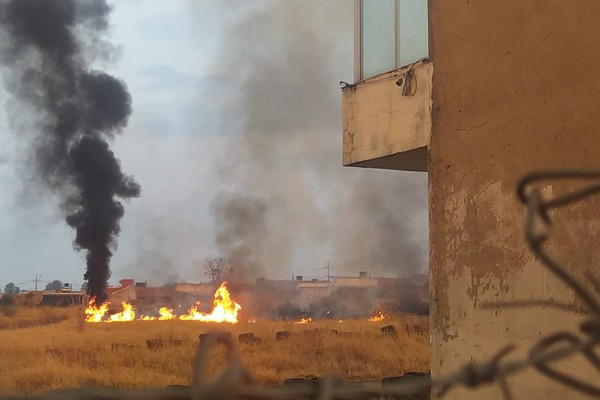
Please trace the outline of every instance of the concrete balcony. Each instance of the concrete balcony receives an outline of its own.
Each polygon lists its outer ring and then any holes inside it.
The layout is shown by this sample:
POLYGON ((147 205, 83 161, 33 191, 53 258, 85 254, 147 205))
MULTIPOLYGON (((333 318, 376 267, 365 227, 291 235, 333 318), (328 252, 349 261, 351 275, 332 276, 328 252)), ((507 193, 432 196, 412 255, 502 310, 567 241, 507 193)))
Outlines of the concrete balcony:
POLYGON ((425 61, 419 62, 345 87, 342 91, 343 129, 343 166, 391 169, 413 171, 427 171, 427 149, 429 144, 431 131, 431 94, 433 65, 425 61))

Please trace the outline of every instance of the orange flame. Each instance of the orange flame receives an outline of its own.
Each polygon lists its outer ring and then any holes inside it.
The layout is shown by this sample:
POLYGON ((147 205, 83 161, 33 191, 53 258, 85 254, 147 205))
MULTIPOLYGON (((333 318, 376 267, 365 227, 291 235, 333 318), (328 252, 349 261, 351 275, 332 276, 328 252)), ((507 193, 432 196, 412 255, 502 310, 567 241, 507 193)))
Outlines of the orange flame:
POLYGON ((313 322, 312 318, 310 317, 306 318, 302 318, 299 320, 294 323, 296 324, 307 324, 313 322))
POLYGON ((86 317, 86 322, 92 322, 96 323, 101 322, 126 322, 135 320, 135 313, 134 308, 131 304, 122 302, 123 311, 108 316, 108 319, 105 318, 109 308, 110 303, 106 302, 99 306, 95 302, 95 298, 91 298, 88 306, 85 311, 86 317))
POLYGON ((213 311, 209 314, 205 314, 198 311, 196 306, 192 307, 187 314, 179 317, 182 320, 194 320, 208 322, 219 322, 236 323, 238 322, 237 317, 239 311, 242 307, 230 298, 230 294, 225 286, 227 282, 223 282, 219 288, 216 291, 214 295, 214 306, 213 311))
POLYGON ((123 309, 123 311, 109 316, 109 322, 127 322, 135 320, 135 313, 134 308, 131 304, 124 302, 122 303, 123 309))
MULTIPOLYGON (((206 322, 217 322, 238 323, 237 316, 242 307, 231 298, 226 286, 227 282, 223 282, 214 295, 214 308, 210 314, 201 313, 198 310, 199 303, 189 309, 187 313, 178 317, 173 314, 173 309, 165 307, 161 307, 159 311, 159 317, 147 316, 140 316, 137 320, 174 320, 172 319, 203 321, 206 322)), ((93 297, 85 311, 86 317, 86 322, 127 322, 136 320, 135 307, 128 303, 122 303, 123 311, 107 316, 110 303, 107 302, 99 306, 95 304, 95 300, 93 297)))
POLYGON ((104 315, 108 312, 108 307, 110 303, 107 302, 99 306, 95 302, 95 297, 92 297, 89 302, 87 307, 85 311, 86 318, 85 319, 86 322, 95 322, 93 323, 102 322, 104 315))
POLYGON ((159 310, 159 317, 147 316, 143 316, 142 315, 141 320, 147 321, 148 320, 171 320, 175 318, 173 314, 173 309, 172 309, 165 307, 161 307, 159 310))
POLYGON ((170 320, 174 318, 173 311, 173 309, 170 309, 166 307, 161 307, 159 310, 159 315, 160 315, 158 319, 161 320, 170 320))
POLYGON ((386 319, 386 317, 381 311, 377 311, 373 316, 368 319, 368 321, 375 322, 380 322, 386 319))

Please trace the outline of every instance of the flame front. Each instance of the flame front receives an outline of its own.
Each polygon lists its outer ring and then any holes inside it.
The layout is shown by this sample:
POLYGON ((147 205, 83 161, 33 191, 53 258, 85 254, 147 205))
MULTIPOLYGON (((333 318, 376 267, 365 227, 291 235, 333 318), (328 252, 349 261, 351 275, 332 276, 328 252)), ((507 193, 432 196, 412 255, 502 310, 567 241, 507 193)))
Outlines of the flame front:
POLYGON ((368 321, 375 322, 379 322, 383 321, 386 317, 381 311, 377 311, 373 316, 368 319, 368 321))
POLYGON ((87 307, 85 311, 86 318, 85 319, 86 322, 92 322, 96 323, 98 322, 102 322, 104 315, 108 312, 108 308, 110 303, 107 302, 99 306, 95 302, 95 297, 92 297, 89 302, 87 307))
MULTIPOLYGON (((173 314, 173 309, 166 307, 159 308, 159 317, 147 316, 141 316, 137 319, 146 321, 151 320, 171 320, 175 319, 200 321, 209 322, 215 322, 238 323, 237 316, 242 307, 232 299, 226 287, 227 282, 223 282, 214 294, 214 308, 210 314, 206 314, 198 311, 199 303, 188 310, 187 314, 177 316, 173 314)), ((136 320, 135 306, 125 302, 122 303, 123 311, 107 316, 110 303, 107 302, 99 306, 95 303, 95 299, 93 297, 85 311, 86 317, 86 322, 127 322, 136 320)))
POLYGON ((109 316, 109 322, 127 322, 135 320, 135 313, 134 308, 131 304, 124 302, 122 303, 123 309, 123 311, 109 316))
POLYGON ((170 320, 175 319, 175 317, 172 312, 174 310, 166 307, 161 307, 159 310, 159 317, 147 316, 142 316, 141 319, 145 321, 150 320, 170 320))
POLYGON ((187 314, 179 317, 182 320, 194 320, 208 322, 219 322, 236 323, 238 322, 237 317, 239 310, 241 310, 241 306, 231 299, 230 295, 225 285, 228 282, 223 282, 214 295, 214 306, 213 311, 209 314, 205 314, 198 311, 196 306, 192 307, 187 314))
POLYGON ((108 316, 108 319, 104 318, 109 309, 110 303, 106 302, 99 306, 95 302, 95 298, 92 298, 89 303, 85 311, 86 318, 85 319, 86 322, 92 322, 96 323, 101 322, 126 322, 135 320, 135 313, 134 308, 131 304, 124 302, 122 303, 123 311, 108 316))
POLYGON ((294 323, 296 324, 307 324, 313 322, 312 318, 310 317, 306 318, 302 318, 299 320, 294 323))

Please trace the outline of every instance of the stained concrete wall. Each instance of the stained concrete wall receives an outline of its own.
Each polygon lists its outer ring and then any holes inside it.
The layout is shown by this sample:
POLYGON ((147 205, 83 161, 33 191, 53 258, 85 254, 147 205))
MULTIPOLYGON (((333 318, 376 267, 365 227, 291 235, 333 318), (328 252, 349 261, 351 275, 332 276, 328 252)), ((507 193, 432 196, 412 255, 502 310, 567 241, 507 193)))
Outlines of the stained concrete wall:
POLYGON ((343 90, 342 95, 343 129, 343 164, 347 166, 425 171, 427 166, 427 154, 426 147, 429 143, 431 128, 431 78, 433 67, 428 62, 415 67, 410 95, 402 96, 402 86, 397 85, 399 78, 405 80, 405 74, 412 66, 408 66, 362 81, 343 90))
MULTIPOLYGON (((565 0, 429 0, 431 57, 434 64, 432 129, 429 163, 430 204, 430 253, 432 352, 432 374, 438 376, 454 371, 468 361, 487 359, 504 344, 513 343, 519 347, 514 356, 523 355, 530 345, 544 335, 557 330, 576 330, 577 316, 541 307, 483 309, 487 302, 540 299, 574 302, 573 293, 542 267, 524 244, 524 212, 515 195, 515 187, 519 178, 533 169, 577 167, 599 167, 600 135, 599 116, 600 62, 598 24, 600 20, 600 0, 565 0)), ((548 248, 580 278, 587 267, 598 273, 600 218, 596 198, 553 214, 558 223, 555 235, 548 248)), ((514 395, 518 398, 537 399, 586 399, 532 371, 511 380, 514 395)), ((463 399, 500 398, 500 391, 494 386, 476 392, 454 391, 446 398, 463 399)), ((576 359, 563 364, 565 368, 580 377, 590 376, 590 383, 599 381, 582 360, 576 359)), ((570 187, 551 183, 542 188, 546 197, 562 193, 570 187)))

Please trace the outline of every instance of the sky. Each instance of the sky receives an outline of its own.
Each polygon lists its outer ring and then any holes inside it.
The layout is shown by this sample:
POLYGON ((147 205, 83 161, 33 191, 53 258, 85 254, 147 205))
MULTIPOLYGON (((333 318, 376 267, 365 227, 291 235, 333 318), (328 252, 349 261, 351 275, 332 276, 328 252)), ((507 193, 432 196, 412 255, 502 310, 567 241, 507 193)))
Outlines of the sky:
MULTIPOLYGON (((427 267, 427 176, 423 173, 342 168, 341 96, 338 81, 353 82, 353 1, 288 1, 128 0, 112 3, 110 41, 115 48, 109 58, 92 65, 126 81, 135 106, 127 128, 111 144, 124 170, 142 185, 142 197, 126 202, 119 239, 111 264, 111 283, 129 277, 159 285, 180 280, 197 281, 206 280, 201 262, 208 257, 224 256, 239 261, 239 275, 248 280, 261 275, 273 279, 289 279, 294 272, 309 277, 325 277, 328 262, 333 275, 353 275, 364 269, 375 275, 393 276, 424 272, 427 267)), ((25 139, 15 134, 12 99, 0 88, 0 287, 11 281, 30 290, 37 273, 43 283, 56 279, 78 286, 83 282, 84 254, 73 251, 74 231, 66 225, 56 197, 32 179, 32 157, 25 139)))

